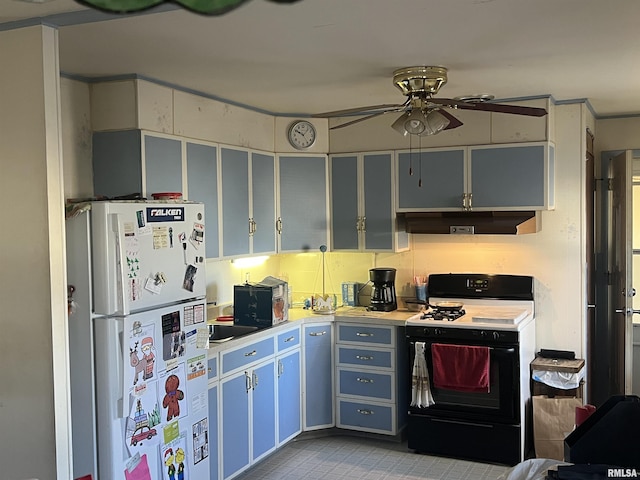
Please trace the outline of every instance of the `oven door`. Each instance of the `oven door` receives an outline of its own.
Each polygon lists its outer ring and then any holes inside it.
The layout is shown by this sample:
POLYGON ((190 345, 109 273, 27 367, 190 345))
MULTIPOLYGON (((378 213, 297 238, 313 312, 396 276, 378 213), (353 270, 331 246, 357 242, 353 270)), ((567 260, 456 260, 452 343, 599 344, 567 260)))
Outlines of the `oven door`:
MULTIPOLYGON (((431 382, 430 388, 435 404, 427 408, 421 408, 410 406, 409 414, 426 415, 434 417, 462 419, 510 424, 520 423, 519 394, 519 360, 518 347, 514 345, 490 346, 490 384, 488 393, 467 392, 445 389, 438 389, 433 386, 433 368, 431 350, 432 343, 460 344, 457 342, 448 341, 439 338, 437 342, 425 341, 425 357, 431 382)), ((415 339, 410 339, 409 344, 410 363, 411 367, 409 372, 411 376, 415 354, 415 339)), ((465 343, 465 345, 480 345, 477 343, 465 343)))

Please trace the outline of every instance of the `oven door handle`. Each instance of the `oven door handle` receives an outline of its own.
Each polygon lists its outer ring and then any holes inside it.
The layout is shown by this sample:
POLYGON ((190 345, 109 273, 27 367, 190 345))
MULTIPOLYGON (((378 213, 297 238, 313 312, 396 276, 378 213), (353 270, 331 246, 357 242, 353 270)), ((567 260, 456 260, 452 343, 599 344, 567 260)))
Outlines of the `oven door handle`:
POLYGON ((489 428, 493 428, 493 425, 487 424, 483 424, 472 422, 468 422, 456 420, 452 420, 436 418, 432 418, 430 419, 434 422, 448 423, 452 424, 467 425, 481 427, 489 428))

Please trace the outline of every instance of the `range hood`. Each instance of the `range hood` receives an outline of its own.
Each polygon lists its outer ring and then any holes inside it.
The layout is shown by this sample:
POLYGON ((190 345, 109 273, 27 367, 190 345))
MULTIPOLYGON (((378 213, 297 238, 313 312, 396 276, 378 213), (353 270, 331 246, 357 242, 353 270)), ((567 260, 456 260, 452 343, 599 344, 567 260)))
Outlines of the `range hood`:
POLYGON ((399 223, 404 224, 406 232, 416 234, 521 234, 534 233, 540 230, 541 226, 540 212, 532 211, 461 211, 459 212, 416 212, 398 213, 399 223))

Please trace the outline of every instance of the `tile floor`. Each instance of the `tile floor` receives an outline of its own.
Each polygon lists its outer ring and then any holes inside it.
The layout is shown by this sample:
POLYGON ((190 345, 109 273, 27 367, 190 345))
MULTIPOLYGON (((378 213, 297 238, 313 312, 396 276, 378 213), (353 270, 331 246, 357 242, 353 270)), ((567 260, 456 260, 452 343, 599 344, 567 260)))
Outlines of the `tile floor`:
POLYGON ((507 471, 509 467, 417 454, 409 451, 405 442, 400 443, 374 439, 338 435, 313 438, 302 435, 236 478, 238 480, 422 480, 494 480, 507 471))

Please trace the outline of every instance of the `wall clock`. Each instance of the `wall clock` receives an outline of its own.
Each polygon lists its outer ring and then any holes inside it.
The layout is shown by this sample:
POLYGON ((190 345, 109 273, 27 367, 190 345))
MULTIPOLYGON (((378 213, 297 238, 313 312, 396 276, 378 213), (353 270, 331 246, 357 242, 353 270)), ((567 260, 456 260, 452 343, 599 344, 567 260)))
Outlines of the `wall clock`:
POLYGON ((295 148, 301 150, 307 149, 315 143, 316 137, 316 131, 313 125, 309 121, 303 120, 294 121, 289 127, 288 132, 288 139, 291 145, 295 148))

